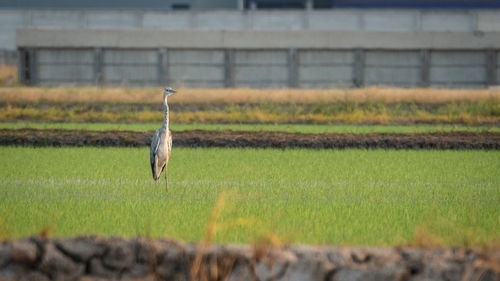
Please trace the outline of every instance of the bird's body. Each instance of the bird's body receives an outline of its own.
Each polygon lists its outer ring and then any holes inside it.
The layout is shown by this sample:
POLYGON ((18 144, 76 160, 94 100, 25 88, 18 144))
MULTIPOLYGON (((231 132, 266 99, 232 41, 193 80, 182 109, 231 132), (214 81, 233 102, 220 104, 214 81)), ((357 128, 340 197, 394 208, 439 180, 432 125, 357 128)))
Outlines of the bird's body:
POLYGON ((164 127, 162 127, 156 131, 151 145, 150 158, 152 168, 153 178, 156 181, 167 164, 170 156, 172 145, 172 138, 170 130, 169 130, 164 127))
POLYGON ((168 184, 167 171, 168 161, 170 157, 172 146, 172 137, 171 132, 169 129, 169 110, 167 101, 167 97, 177 92, 170 88, 165 88, 163 96, 164 102, 164 113, 165 111, 164 121, 162 127, 157 130, 154 135, 151 143, 150 154, 150 161, 152 172, 153 178, 156 182, 159 178, 163 170, 165 170, 165 177, 166 187, 168 190, 168 184))

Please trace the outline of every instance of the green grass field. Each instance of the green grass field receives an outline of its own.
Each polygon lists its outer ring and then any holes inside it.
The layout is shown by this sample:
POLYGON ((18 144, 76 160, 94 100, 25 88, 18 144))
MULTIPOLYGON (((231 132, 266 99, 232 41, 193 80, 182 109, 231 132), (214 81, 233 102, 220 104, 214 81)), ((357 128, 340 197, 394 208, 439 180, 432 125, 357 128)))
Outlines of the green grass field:
POLYGON ((38 148, 0 147, 0 238, 13 238, 36 234, 46 228, 52 236, 67 236, 81 234, 98 234, 134 236, 170 237, 190 241, 202 241, 210 214, 219 197, 218 212, 215 241, 245 243, 257 241, 262 236, 276 235, 284 242, 316 244, 361 245, 383 246, 408 243, 414 238, 416 229, 423 229, 443 245, 482 245, 497 241, 500 237, 500 151, 329 150, 217 149, 194 149, 174 148, 169 168, 169 194, 165 193, 163 178, 157 185, 153 183, 149 166, 149 152, 147 148, 38 148))
MULTIPOLYGON (((190 124, 183 124, 173 123, 170 128, 174 131, 180 131, 200 129, 203 130, 230 130, 253 131, 278 131, 298 133, 419 133, 440 132, 463 131, 479 132, 481 131, 500 132, 500 126, 480 126, 448 125, 442 124, 430 125, 423 124, 413 125, 351 125, 344 124, 334 125, 292 124, 190 124)), ((0 129, 15 129, 26 128, 49 129, 70 129, 93 130, 97 131, 104 130, 152 131, 161 126, 161 122, 153 123, 90 123, 60 122, 0 122, 0 129)))

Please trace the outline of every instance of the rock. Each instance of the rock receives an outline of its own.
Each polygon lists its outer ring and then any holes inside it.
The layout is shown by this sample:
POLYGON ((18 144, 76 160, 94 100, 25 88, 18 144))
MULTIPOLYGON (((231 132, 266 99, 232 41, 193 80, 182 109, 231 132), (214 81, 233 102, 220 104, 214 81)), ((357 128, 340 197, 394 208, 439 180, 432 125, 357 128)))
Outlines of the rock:
POLYGON ((14 241, 10 244, 11 246, 10 260, 15 263, 27 265, 33 265, 37 259, 38 251, 36 244, 26 239, 22 239, 24 240, 14 241))
POLYGON ((8 263, 9 262, 12 249, 12 248, 11 244, 7 242, 4 242, 0 244, 0 269, 6 266, 8 263))
POLYGON ((137 263, 142 264, 146 264, 152 266, 157 264, 157 257, 156 259, 157 250, 153 242, 143 239, 139 240, 139 239, 133 244, 135 244, 136 252, 136 259, 137 263))
POLYGON ((342 268, 335 273, 330 280, 335 281, 398 281, 398 279, 394 276, 389 275, 381 272, 376 272, 358 269, 348 268, 342 268))
POLYGON ((66 256, 59 251, 53 243, 49 243, 45 245, 45 252, 40 263, 39 268, 40 271, 51 277, 52 280, 74 280, 79 278, 83 273, 85 268, 84 264, 78 264, 72 261, 70 257, 66 256))
POLYGON ((93 277, 103 278, 108 279, 118 279, 119 275, 119 271, 115 271, 111 269, 104 267, 100 259, 96 258, 91 258, 89 262, 88 270, 87 274, 93 277))
POLYGON ((132 266, 135 261, 135 251, 132 243, 128 241, 119 241, 119 240, 115 243, 113 243, 109 246, 108 251, 104 256, 102 260, 104 266, 111 269, 120 271, 124 269, 132 267, 132 266))
POLYGON ((22 281, 50 281, 51 279, 39 272, 31 272, 27 274, 25 275, 27 276, 21 276, 19 280, 22 281))
POLYGON ((55 240, 56 247, 60 250, 65 254, 69 256, 73 259, 80 262, 84 262, 88 261, 91 257, 103 255, 105 248, 103 243, 99 242, 99 238, 93 237, 78 237, 73 239, 63 239, 55 240))
POLYGON ((139 264, 135 264, 129 269, 123 272, 121 276, 121 279, 125 279, 130 280, 140 278, 144 278, 151 274, 155 270, 149 265, 139 264))
POLYGON ((238 265, 236 266, 235 266, 231 273, 227 278, 226 281, 249 281, 258 280, 257 277, 254 272, 249 266, 242 265, 238 265))

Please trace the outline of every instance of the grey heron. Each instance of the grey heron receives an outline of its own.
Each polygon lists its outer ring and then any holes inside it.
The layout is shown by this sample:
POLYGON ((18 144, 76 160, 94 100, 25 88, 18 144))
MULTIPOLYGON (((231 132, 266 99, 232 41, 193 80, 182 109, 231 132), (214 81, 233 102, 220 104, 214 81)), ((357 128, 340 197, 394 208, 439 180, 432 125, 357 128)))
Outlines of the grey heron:
POLYGON ((150 161, 152 172, 153 178, 156 183, 164 169, 165 171, 165 179, 166 189, 168 192, 167 166, 169 158, 171 153, 172 145, 172 137, 171 132, 169 129, 169 109, 167 101, 167 97, 176 93, 176 91, 169 87, 165 87, 163 93, 164 119, 162 127, 157 130, 154 135, 151 143, 150 154, 150 161))

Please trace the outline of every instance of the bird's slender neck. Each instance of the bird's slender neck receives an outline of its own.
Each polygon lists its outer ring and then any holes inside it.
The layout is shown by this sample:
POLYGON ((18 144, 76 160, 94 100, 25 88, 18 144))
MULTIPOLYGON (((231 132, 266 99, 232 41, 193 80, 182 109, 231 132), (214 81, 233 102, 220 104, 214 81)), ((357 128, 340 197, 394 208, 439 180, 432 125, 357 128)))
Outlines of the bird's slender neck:
POLYGON ((167 101, 167 96, 168 95, 164 94, 164 119, 163 128, 164 126, 167 130, 165 131, 168 131, 169 127, 169 109, 167 101))

